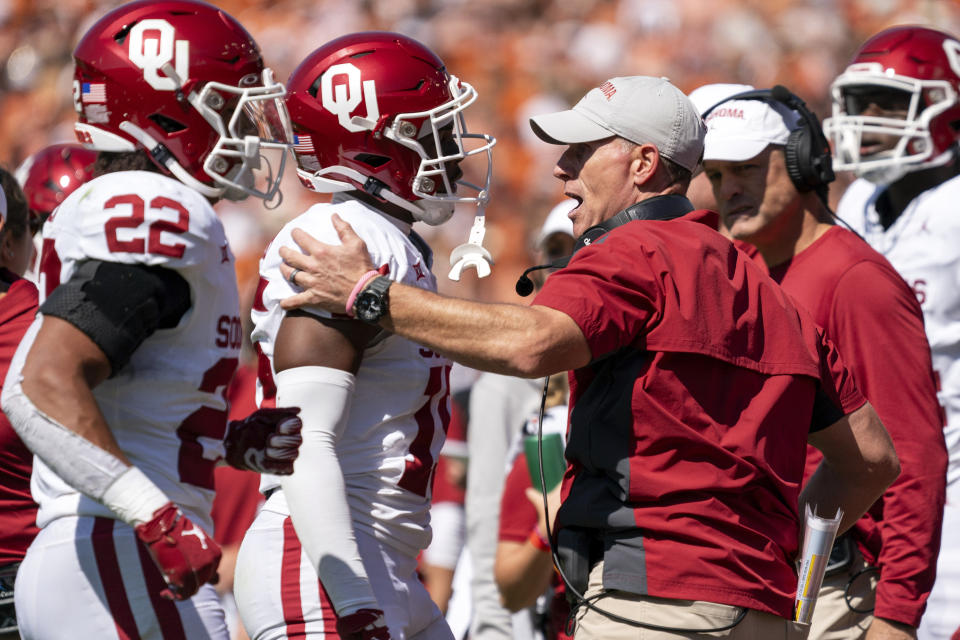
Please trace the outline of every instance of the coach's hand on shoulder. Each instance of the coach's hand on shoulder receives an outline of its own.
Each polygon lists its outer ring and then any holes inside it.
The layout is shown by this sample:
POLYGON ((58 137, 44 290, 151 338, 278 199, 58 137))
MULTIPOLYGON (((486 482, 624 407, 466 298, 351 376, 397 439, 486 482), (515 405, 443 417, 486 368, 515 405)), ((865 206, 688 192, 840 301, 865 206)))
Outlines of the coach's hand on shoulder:
POLYGON ((334 313, 345 313, 348 299, 358 281, 363 275, 376 268, 371 261, 366 245, 349 224, 334 213, 331 219, 341 241, 341 245, 330 245, 320 241, 301 229, 293 229, 291 236, 301 251, 282 246, 278 251, 284 262, 280 267, 283 277, 297 285, 302 291, 281 301, 281 307, 286 310, 310 305, 320 307, 334 313))
POLYGON ((298 415, 300 407, 287 407, 283 408, 261 408, 244 419, 229 422, 224 440, 226 462, 237 469, 280 475, 291 475, 302 441, 302 423, 298 415))
POLYGON ((203 529, 188 519, 174 503, 170 502, 155 512, 151 520, 135 527, 138 538, 145 544, 168 586, 159 594, 166 599, 185 600, 194 595, 202 585, 213 580, 221 557, 220 547, 203 529))
POLYGON ((382 611, 378 609, 360 609, 350 614, 338 617, 336 626, 338 634, 343 640, 390 640, 391 637, 382 611))

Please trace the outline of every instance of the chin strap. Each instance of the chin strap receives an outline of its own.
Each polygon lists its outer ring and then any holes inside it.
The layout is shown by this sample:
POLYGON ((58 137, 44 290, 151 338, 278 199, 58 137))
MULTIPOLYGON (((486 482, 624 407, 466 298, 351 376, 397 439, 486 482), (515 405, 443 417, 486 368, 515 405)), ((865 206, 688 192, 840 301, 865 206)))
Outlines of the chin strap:
POLYGON ((485 233, 485 208, 490 196, 486 191, 481 191, 478 197, 478 208, 473 225, 469 234, 468 242, 457 246, 452 252, 450 258, 451 268, 448 274, 448 278, 458 282, 464 269, 472 268, 476 269, 478 278, 489 277, 494 260, 488 250, 482 246, 485 233))
MULTIPOLYGON (((324 168, 312 173, 301 169, 297 170, 298 176, 315 190, 324 193, 334 193, 358 190, 356 186, 344 180, 328 177, 329 174, 335 174, 362 184, 362 191, 402 208, 412 213, 415 220, 422 220, 423 210, 397 195, 380 182, 366 176, 352 168, 341 166, 334 166, 324 168)), ((485 233, 485 209, 489 199, 488 191, 482 190, 477 197, 478 209, 467 242, 458 246, 452 251, 450 259, 451 267, 448 276, 451 280, 458 281, 464 269, 475 268, 480 279, 489 275, 494 261, 488 250, 482 246, 485 233)))
POLYGON ((206 197, 213 198, 219 198, 224 195, 225 189, 211 187, 196 179, 179 164, 174 156, 159 142, 148 133, 131 122, 125 121, 117 125, 120 129, 135 139, 146 148, 156 162, 168 170, 176 178, 181 182, 197 191, 206 197))
POLYGON ((318 193, 332 193, 352 191, 358 190, 356 186, 346 181, 327 177, 328 174, 340 175, 363 185, 361 190, 409 212, 417 219, 423 212, 417 206, 395 194, 378 181, 368 177, 356 170, 345 166, 333 166, 324 168, 312 173, 301 169, 297 170, 298 176, 303 180, 308 182, 318 193))

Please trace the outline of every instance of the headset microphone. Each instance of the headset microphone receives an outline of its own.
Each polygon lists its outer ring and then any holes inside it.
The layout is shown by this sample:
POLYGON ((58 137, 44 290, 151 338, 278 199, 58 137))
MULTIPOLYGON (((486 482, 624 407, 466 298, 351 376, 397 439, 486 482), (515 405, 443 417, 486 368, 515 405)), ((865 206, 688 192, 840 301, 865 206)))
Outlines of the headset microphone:
POLYGON ((518 279, 515 286, 516 293, 521 297, 525 297, 531 294, 534 290, 534 283, 527 275, 534 271, 544 269, 557 269, 565 267, 569 261, 571 256, 565 256, 548 263, 527 268, 518 279))

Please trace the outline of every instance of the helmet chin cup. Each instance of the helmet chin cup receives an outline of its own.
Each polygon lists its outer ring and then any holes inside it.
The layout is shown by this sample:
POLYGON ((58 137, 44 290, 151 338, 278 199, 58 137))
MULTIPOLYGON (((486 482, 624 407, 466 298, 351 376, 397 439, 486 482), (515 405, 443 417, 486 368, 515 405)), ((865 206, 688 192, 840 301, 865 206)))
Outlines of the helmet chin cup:
POLYGON ((485 234, 484 222, 485 218, 482 208, 476 216, 467 242, 456 247, 451 253, 450 260, 451 268, 448 274, 448 278, 458 282, 463 271, 470 268, 476 269, 478 278, 489 277, 494 260, 488 250, 481 245, 485 234))
POLYGON ((418 200, 413 203, 411 210, 415 219, 424 223, 430 226, 438 226, 446 222, 451 218, 455 211, 455 203, 451 201, 444 201, 418 200))

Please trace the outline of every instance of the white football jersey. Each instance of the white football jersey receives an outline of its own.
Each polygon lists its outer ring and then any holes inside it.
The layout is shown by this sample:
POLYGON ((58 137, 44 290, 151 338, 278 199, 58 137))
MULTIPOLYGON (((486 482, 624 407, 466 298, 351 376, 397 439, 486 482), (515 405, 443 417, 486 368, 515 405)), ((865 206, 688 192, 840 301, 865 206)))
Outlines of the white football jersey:
MULTIPOLYGON (((221 223, 206 198, 179 182, 156 173, 136 171, 107 174, 85 184, 66 199, 44 226, 39 288, 41 303, 59 283, 68 281, 81 262, 92 259, 117 263, 155 265, 177 271, 190 284, 192 305, 174 329, 158 329, 138 347, 127 364, 94 389, 95 398, 121 449, 161 490, 207 531, 212 531, 213 469, 222 454, 227 411, 225 392, 237 365, 242 336, 234 261, 221 223)), ((66 515, 114 516, 105 506, 78 493, 40 461, 36 459, 32 482, 33 495, 40 505, 38 525, 66 515)))
POLYGON ((946 412, 947 424, 944 430, 949 458, 947 491, 953 501, 960 501, 960 217, 957 213, 957 204, 960 200, 960 177, 956 177, 918 195, 887 231, 881 224, 874 203, 884 189, 860 178, 847 189, 838 207, 838 215, 860 234, 876 250, 884 255, 915 292, 924 314, 925 329, 931 348, 933 366, 940 381, 939 399, 946 412))
MULTIPOLYGON (((363 352, 346 427, 335 448, 343 472, 354 526, 413 556, 430 543, 429 512, 432 476, 449 421, 449 360, 409 340, 390 334, 363 352)), ((255 325, 252 337, 261 360, 257 400, 262 406, 272 404, 275 388, 272 381, 274 344, 284 313, 279 301, 300 292, 281 275, 279 249, 283 246, 299 250, 290 233, 298 227, 326 244, 341 244, 330 218, 336 212, 364 240, 374 265, 388 265, 387 275, 395 281, 434 291, 437 283, 427 264, 427 260, 410 236, 411 227, 356 200, 338 196, 333 204, 316 204, 286 225, 272 242, 260 263, 261 280, 252 314, 255 325)), ((278 478, 264 475, 261 485, 263 492, 279 486, 278 478)), ((304 309, 320 317, 332 317, 329 313, 318 308, 304 309)), ((273 498, 271 505, 282 504, 273 498)))

